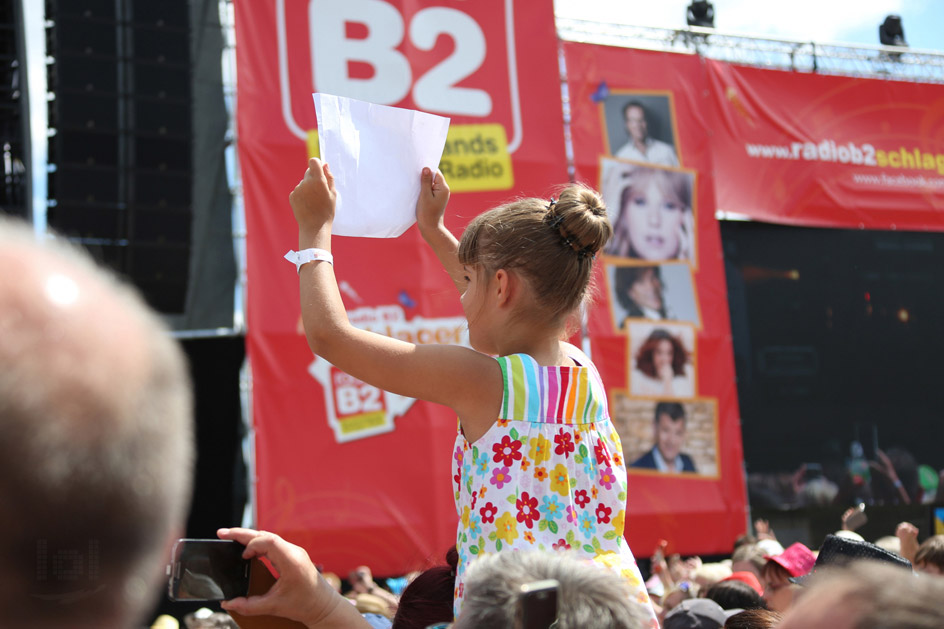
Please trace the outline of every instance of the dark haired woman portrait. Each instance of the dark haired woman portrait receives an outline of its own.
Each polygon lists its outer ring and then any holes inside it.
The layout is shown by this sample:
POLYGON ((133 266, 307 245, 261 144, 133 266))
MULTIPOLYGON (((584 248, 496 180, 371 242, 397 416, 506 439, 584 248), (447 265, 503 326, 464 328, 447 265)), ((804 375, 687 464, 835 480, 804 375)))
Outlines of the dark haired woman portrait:
POLYGON ((649 335, 639 348, 634 357, 634 364, 631 376, 631 394, 646 396, 690 397, 694 396, 694 380, 690 364, 690 356, 683 343, 681 338, 662 328, 656 328, 649 335))
POLYGON ((660 266, 629 266, 616 268, 614 272, 614 291, 615 301, 620 307, 622 311, 617 310, 616 320, 620 329, 625 328, 625 318, 644 318, 652 320, 662 320, 671 318, 666 305, 664 295, 664 286, 660 266))

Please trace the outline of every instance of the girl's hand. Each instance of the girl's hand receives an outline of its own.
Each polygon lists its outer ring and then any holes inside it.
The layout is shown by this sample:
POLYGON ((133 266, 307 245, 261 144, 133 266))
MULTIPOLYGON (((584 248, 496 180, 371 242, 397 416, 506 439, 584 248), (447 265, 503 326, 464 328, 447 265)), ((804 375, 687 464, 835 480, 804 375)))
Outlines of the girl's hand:
POLYGON ((334 218, 337 195, 334 179, 327 164, 316 158, 311 158, 304 176, 289 196, 291 206, 300 230, 312 229, 316 230, 325 225, 330 225, 334 218))
POLYGON ((450 196, 450 190, 442 174, 438 169, 434 172, 429 167, 424 167, 421 174, 421 188, 416 207, 416 216, 419 229, 425 235, 444 227, 444 212, 450 196))

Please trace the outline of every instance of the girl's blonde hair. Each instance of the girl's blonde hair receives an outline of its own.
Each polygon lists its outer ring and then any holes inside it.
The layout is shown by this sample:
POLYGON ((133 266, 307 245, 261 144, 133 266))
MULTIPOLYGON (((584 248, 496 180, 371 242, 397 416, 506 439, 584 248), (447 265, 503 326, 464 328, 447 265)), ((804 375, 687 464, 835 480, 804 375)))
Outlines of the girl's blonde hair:
POLYGON ((563 189, 558 200, 521 199, 480 214, 466 227, 459 244, 458 257, 461 264, 481 267, 488 276, 500 269, 513 270, 523 276, 533 290, 542 315, 556 322, 578 309, 590 294, 593 263, 596 253, 601 250, 613 232, 603 200, 597 192, 582 184, 573 184, 563 189))

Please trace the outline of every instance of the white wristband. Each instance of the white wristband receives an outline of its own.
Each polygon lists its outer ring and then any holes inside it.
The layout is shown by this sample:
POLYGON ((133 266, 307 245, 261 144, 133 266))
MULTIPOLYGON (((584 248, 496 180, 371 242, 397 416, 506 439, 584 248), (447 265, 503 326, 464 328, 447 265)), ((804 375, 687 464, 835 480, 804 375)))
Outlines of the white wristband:
POLYGON ((295 263, 297 272, 300 273, 300 269, 303 264, 314 261, 323 261, 327 262, 333 266, 333 257, 331 253, 322 249, 310 248, 299 251, 289 251, 285 254, 284 258, 289 261, 295 263))

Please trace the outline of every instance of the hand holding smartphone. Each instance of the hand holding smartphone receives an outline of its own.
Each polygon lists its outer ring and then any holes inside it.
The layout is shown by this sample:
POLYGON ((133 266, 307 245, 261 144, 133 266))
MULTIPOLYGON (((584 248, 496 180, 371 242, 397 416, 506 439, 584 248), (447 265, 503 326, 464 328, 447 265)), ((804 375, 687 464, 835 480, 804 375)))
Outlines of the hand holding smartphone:
POLYGON ((168 567, 168 594, 170 599, 176 601, 220 601, 247 595, 249 591, 250 575, 250 561, 241 557, 246 547, 237 542, 227 540, 181 539, 174 544, 171 563, 168 567))

